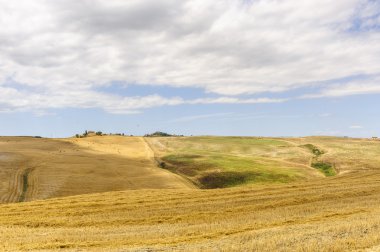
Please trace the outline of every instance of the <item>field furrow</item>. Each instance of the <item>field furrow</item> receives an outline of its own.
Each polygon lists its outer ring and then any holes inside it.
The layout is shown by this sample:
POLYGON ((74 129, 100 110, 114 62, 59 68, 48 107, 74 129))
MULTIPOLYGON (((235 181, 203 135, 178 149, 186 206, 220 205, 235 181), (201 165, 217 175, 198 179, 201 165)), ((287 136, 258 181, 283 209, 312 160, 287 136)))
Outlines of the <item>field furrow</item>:
MULTIPOLYGON (((198 137, 190 138, 133 138, 96 137, 81 139, 45 140, 33 142, 29 139, 19 139, 2 152, 12 152, 25 158, 17 160, 20 170, 7 169, 2 173, 10 189, 1 195, 2 202, 31 201, 0 205, 0 251, 47 251, 60 249, 66 251, 370 251, 379 247, 380 238, 380 143, 367 140, 330 138, 305 138, 283 139, 198 137), (253 175, 250 180, 217 184, 219 188, 199 190, 187 183, 188 179, 201 186, 199 179, 208 174, 239 174, 248 172, 253 175), (310 160, 334 165, 339 174, 327 177, 319 170, 310 166, 310 160)), ((11 163, 2 160, 3 167, 11 167, 11 163)))

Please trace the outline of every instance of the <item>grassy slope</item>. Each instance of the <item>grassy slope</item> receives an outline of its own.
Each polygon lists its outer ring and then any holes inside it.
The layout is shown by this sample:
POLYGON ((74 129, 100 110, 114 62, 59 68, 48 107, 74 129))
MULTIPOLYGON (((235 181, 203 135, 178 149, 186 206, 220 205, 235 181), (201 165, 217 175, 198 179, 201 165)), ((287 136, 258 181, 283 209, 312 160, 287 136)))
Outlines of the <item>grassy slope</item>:
POLYGON ((223 137, 192 137, 188 138, 150 138, 146 139, 154 150, 158 158, 165 163, 165 168, 188 178, 203 188, 226 187, 238 185, 273 183, 283 183, 313 179, 323 176, 332 176, 344 173, 378 168, 380 160, 380 150, 378 142, 369 140, 336 138, 330 137, 314 137, 281 139, 275 138, 223 137))
POLYGON ((311 143, 316 146, 317 146, 325 152, 319 159, 324 162, 332 164, 339 174, 376 170, 380 169, 380 142, 371 140, 361 139, 350 139, 330 137, 310 137, 306 138, 295 138, 290 140, 298 145, 307 143, 311 143))
POLYGON ((192 137, 190 138, 148 138, 147 140, 155 151, 157 156, 164 162, 165 168, 189 178, 201 187, 206 188, 227 187, 244 184, 281 183, 317 178, 323 176, 317 170, 313 169, 309 166, 313 153, 297 144, 279 139, 248 138, 236 137, 192 137))
POLYGON ((80 194, 132 189, 186 188, 187 184, 180 178, 156 167, 150 150, 141 138, 119 137, 96 137, 81 139, 68 139, 64 140, 42 139, 23 137, 0 137, 0 144, 0 197, 0 202, 14 202, 80 194))

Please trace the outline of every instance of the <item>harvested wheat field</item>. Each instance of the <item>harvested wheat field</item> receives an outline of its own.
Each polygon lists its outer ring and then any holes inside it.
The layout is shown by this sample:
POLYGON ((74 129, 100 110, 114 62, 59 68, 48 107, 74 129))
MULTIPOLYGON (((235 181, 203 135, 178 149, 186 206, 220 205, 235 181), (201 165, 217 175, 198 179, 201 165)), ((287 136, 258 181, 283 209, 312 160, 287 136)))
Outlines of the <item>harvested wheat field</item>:
POLYGON ((169 172, 156 167, 151 151, 142 138, 135 137, 112 137, 102 137, 100 144, 97 138, 69 139, 46 139, 26 137, 0 137, 0 184, 0 202, 19 202, 81 194, 131 189, 138 189, 187 188, 192 185, 180 177, 169 172))
MULTIPOLYGON (((350 139, 323 137, 278 139, 272 138, 232 138, 210 137, 170 138, 132 138, 94 137, 92 138, 59 140, 2 138, 2 147, 1 165, 15 163, 24 164, 35 157, 35 153, 47 153, 35 160, 45 160, 45 165, 37 167, 26 176, 35 176, 36 180, 27 180, 27 192, 12 198, 30 200, 46 198, 50 199, 0 205, 0 249, 7 251, 46 251, 60 249, 64 251, 300 251, 380 251, 380 142, 362 139, 350 139), (136 162, 141 162, 143 171, 149 168, 152 173, 146 172, 146 182, 142 183, 139 191, 137 186, 121 188, 123 183, 114 183, 112 189, 121 191, 106 192, 111 186, 110 178, 101 173, 97 174, 101 166, 112 167, 116 164, 136 167, 136 162), (74 171, 85 161, 94 157, 103 158, 84 166, 88 169, 93 166, 93 172, 78 175, 81 179, 71 181, 74 171), (67 147, 65 158, 57 159, 59 151, 53 148, 53 143, 67 147), (85 187, 82 193, 101 192, 90 194, 54 198, 60 196, 80 194, 80 183, 85 187), (87 174, 94 177, 99 185, 87 184, 87 174), (69 159, 77 152, 86 159, 69 159), (49 173, 48 169, 63 169, 62 173, 49 173), (28 192, 30 181, 39 186, 28 192), (26 148, 31 142, 40 144, 32 148, 26 148), (66 181, 54 187, 54 181, 66 181), (6 147, 9 140, 13 149, 6 147), (147 150, 139 152, 138 146, 147 150), (158 177, 163 181, 160 188, 158 177), (49 185, 55 189, 48 192, 49 185), (103 175, 105 186, 101 185, 103 175), (153 184, 147 187, 148 180, 153 184)), ((10 175, 1 174, 3 185, 9 185, 5 178, 14 178, 10 165, 8 171, 10 175)), ((125 173, 119 175, 120 180, 134 180, 125 173)), ((3 189, 2 195, 8 195, 3 189)))

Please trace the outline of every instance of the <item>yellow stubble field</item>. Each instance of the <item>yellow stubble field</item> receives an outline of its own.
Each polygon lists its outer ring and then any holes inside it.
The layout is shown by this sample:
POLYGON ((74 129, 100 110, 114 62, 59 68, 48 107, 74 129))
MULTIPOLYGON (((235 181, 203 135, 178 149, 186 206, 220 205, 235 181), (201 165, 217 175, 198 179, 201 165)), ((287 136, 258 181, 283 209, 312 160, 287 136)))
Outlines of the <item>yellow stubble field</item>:
MULTIPOLYGON (((274 183, 246 183, 239 186, 207 190, 191 189, 187 178, 176 180, 182 182, 183 187, 130 190, 113 188, 120 191, 104 192, 57 198, 61 194, 57 193, 50 199, 0 205, 0 249, 7 251, 52 250, 60 249, 64 251, 246 251, 380 251, 380 165, 379 160, 380 146, 379 142, 362 139, 315 138, 298 138, 296 139, 274 139, 290 143, 291 148, 310 143, 325 151, 321 160, 333 163, 338 175, 329 177, 320 176, 288 182, 274 183)), ((123 153, 123 148, 107 149, 107 138, 89 138, 74 144, 87 152, 105 153, 107 160, 116 151, 123 153), (99 146, 89 147, 97 142, 99 146)), ((153 147, 153 151, 161 157, 173 153, 169 146, 174 145, 178 156, 181 144, 192 145, 191 141, 200 141, 196 139, 149 139, 145 141, 162 141, 161 152, 153 147)), ((222 145, 232 146, 227 138, 220 142, 220 150, 239 155, 268 155, 267 147, 244 148, 238 151, 227 149, 222 145), (257 148, 266 148, 261 154, 257 148)), ((271 154, 275 159, 279 158, 289 162, 298 162, 307 166, 307 159, 294 153, 295 147, 291 157, 287 158, 282 154, 271 154)), ((208 155, 199 145, 197 155, 208 155)), ((77 139, 62 140, 64 145, 71 143, 77 139)), ((280 153, 287 153, 282 144, 280 153)), ((303 147, 299 147, 302 152, 309 158, 303 147)), ((144 139, 137 138, 132 141, 144 141, 144 139)), ((152 169, 156 169, 155 165, 152 160, 152 169)), ((73 195, 81 191, 71 191, 73 195)))

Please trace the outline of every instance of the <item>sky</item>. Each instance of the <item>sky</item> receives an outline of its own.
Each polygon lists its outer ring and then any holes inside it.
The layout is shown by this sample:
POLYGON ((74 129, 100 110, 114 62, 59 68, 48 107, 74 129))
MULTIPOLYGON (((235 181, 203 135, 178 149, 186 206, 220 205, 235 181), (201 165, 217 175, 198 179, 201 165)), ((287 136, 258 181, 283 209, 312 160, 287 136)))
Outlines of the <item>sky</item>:
POLYGON ((88 130, 141 135, 159 130, 174 134, 197 135, 293 136, 325 135, 362 137, 380 136, 380 0, 216 0, 60 0, 0 0, 0 135, 37 135, 47 137, 68 137, 88 130))

